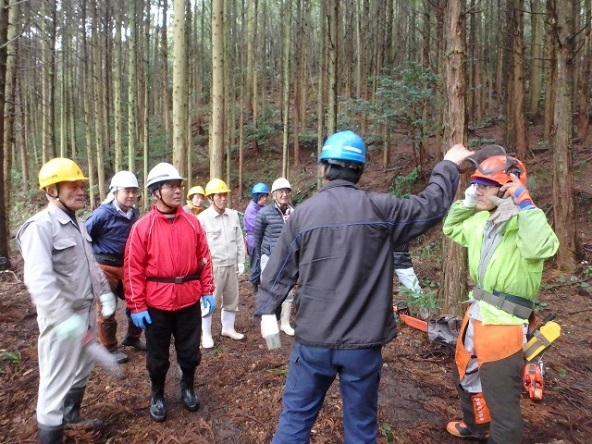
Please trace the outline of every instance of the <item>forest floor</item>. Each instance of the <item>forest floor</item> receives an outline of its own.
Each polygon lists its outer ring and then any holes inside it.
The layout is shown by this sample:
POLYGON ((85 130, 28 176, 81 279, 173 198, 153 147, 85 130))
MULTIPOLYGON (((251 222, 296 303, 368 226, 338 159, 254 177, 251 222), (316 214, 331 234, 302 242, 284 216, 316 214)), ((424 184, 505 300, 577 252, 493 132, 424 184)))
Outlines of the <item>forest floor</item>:
MULTIPOLYGON (((130 361, 122 365, 124 377, 120 380, 98 367, 89 381, 83 409, 84 416, 102 418, 107 425, 99 431, 68 430, 66 443, 195 443, 254 444, 271 442, 282 407, 282 393, 293 339, 283 334, 281 350, 268 351, 259 333, 259 324, 253 316, 253 295, 246 276, 241 276, 241 308, 237 320, 237 330, 247 334, 242 342, 220 336, 219 311, 215 314, 213 330, 216 347, 204 353, 195 379, 202 406, 196 414, 184 410, 179 399, 179 379, 173 346, 166 392, 169 414, 165 423, 154 423, 148 413, 150 387, 143 353, 125 347, 130 361)), ((578 275, 566 275, 555 270, 553 262, 547 264, 544 275, 539 317, 554 313, 562 327, 562 336, 544 356, 546 371, 543 401, 535 402, 524 395, 521 403, 525 423, 524 444, 592 443, 592 303, 588 283, 592 276, 591 248, 592 177, 590 163, 592 148, 580 146, 576 150, 577 182, 577 228, 584 260, 578 275)), ((425 334, 401 324, 398 337, 383 348, 384 361, 379 394, 379 443, 419 444, 463 442, 445 433, 446 422, 460 416, 459 400, 452 383, 451 368, 453 363, 451 350, 429 343, 425 334)), ((15 275, 0 272, 0 443, 36 442, 35 407, 38 383, 36 340, 37 334, 36 313, 22 281, 22 261, 16 253, 11 259, 15 275)), ((312 444, 343 443, 342 408, 338 382, 330 388, 312 434, 312 444)), ((439 246, 440 232, 438 227, 411 244, 417 275, 427 287, 439 282, 441 263, 439 246)), ((536 186, 532 191, 535 202, 546 211, 551 210, 549 152, 538 153, 529 172, 536 186)), ((362 188, 387 191, 389 180, 396 174, 409 174, 408 153, 397 153, 400 169, 386 171, 371 164, 361 183, 362 188)), ((310 161, 298 171, 314 176, 317 167, 310 161)), ((117 311, 121 339, 125 325, 122 307, 117 311)), ((483 130, 482 138, 495 138, 496 132, 483 130)), ((401 300, 396 281, 394 300, 401 300)), ((246 208, 247 201, 243 199, 235 208, 246 208)))

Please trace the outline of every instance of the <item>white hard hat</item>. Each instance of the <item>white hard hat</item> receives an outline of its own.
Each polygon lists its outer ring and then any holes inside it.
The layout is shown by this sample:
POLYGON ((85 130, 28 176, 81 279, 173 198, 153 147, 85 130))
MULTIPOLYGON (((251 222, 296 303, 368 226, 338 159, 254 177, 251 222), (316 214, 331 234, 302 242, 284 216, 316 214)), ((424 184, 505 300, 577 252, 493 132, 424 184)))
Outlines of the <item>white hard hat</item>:
POLYGON ((123 170, 125 171, 120 171, 115 174, 112 178, 109 187, 110 189, 121 188, 139 188, 139 184, 136 176, 132 172, 123 170))
POLYGON ((154 184, 162 182, 178 180, 185 180, 180 175, 178 171, 172 164, 168 163, 162 162, 153 167, 148 174, 146 186, 147 188, 154 184))
POLYGON ((287 179, 283 178, 278 178, 273 182, 271 191, 272 193, 278 190, 283 189, 289 189, 291 190, 292 188, 289 181, 287 179))

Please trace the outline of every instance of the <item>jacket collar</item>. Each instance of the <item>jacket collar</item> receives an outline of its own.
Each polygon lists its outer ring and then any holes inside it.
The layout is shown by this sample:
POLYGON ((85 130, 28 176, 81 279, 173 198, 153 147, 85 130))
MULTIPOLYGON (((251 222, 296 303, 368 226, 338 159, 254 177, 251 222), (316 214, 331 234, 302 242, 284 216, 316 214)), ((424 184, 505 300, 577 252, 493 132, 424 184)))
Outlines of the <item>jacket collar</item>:
POLYGON ((348 187, 356 189, 358 189, 357 185, 349 181, 341 179, 338 179, 330 181, 323 185, 319 192, 322 192, 333 188, 340 187, 348 187))
MULTIPOLYGON (((165 214, 160 212, 157 208, 155 204, 152 208, 153 213, 158 216, 162 218, 165 218, 170 220, 165 214)), ((169 214, 174 214, 175 218, 179 216, 180 213, 184 213, 182 206, 178 206, 175 212, 169 214)))
POLYGON ((74 223, 74 220, 62 209, 53 202, 49 202, 48 207, 49 212, 57 221, 63 225, 70 223, 74 223))

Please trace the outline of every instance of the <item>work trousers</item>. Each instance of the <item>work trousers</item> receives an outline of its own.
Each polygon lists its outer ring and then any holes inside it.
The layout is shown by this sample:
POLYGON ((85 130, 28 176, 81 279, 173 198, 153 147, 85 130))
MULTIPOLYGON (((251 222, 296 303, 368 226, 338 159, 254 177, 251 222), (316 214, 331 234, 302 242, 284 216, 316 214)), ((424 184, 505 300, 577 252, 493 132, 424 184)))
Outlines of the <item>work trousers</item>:
POLYGON ((488 325, 474 330, 470 319, 466 329, 461 332, 462 343, 457 344, 457 348, 464 347, 474 356, 468 363, 467 369, 471 369, 464 376, 462 380, 459 379, 459 370, 457 365, 453 365, 453 377, 461 402, 463 414, 463 420, 472 431, 484 435, 489 432, 488 444, 518 444, 522 443, 523 423, 520 406, 520 400, 522 393, 522 374, 524 366, 524 354, 522 349, 505 357, 493 360, 489 358, 484 363, 482 357, 492 353, 492 349, 503 348, 504 331, 507 331, 508 342, 516 342, 515 336, 521 334, 522 326, 511 325, 507 326, 490 326, 497 333, 493 342, 488 344, 488 325), (476 424, 474 409, 470 397, 474 393, 482 392, 489 411, 490 423, 476 424))
POLYGON ((306 444, 310 442, 310 432, 321 408, 327 391, 338 374, 343 405, 344 444, 373 444, 377 443, 378 424, 377 411, 379 382, 382 365, 381 347, 358 349, 334 349, 306 346, 295 341, 291 354, 289 370, 283 396, 283 411, 280 416, 278 428, 273 439, 272 444, 306 444))
MULTIPOLYGON (((84 352, 82 339, 64 340, 59 339, 55 331, 55 324, 49 319, 42 317, 38 317, 39 332, 38 349, 39 383, 37 409, 37 422, 43 426, 53 427, 63 425, 63 409, 65 397, 71 389, 85 387, 94 366, 94 359, 84 352)), ((87 329, 94 338, 96 334, 96 316, 94 304, 84 310, 75 313, 85 318, 87 329)))
POLYGON ((196 303, 188 307, 175 311, 165 311, 149 307, 148 311, 153 323, 147 325, 145 332, 147 351, 147 369, 152 380, 164 380, 170 364, 169 359, 169 350, 171 338, 173 335, 178 364, 183 371, 193 372, 201 360, 200 344, 201 338, 201 311, 200 304, 196 303))
MULTIPOLYGON (((99 299, 97 299, 97 330, 99 342, 109 351, 113 351, 118 347, 117 334, 117 326, 116 313, 108 317, 104 317, 101 313, 102 305, 99 299)), ((123 268, 103 264, 99 264, 105 275, 108 281, 112 291, 118 299, 124 299, 123 278, 123 268)), ((126 337, 137 339, 141 336, 142 330, 134 325, 129 310, 126 309, 127 325, 128 323, 127 333, 126 337)))
POLYGON ((214 295, 216 307, 220 307, 229 312, 236 312, 239 304, 239 288, 236 263, 235 265, 223 266, 214 265, 214 284, 215 286, 214 295))

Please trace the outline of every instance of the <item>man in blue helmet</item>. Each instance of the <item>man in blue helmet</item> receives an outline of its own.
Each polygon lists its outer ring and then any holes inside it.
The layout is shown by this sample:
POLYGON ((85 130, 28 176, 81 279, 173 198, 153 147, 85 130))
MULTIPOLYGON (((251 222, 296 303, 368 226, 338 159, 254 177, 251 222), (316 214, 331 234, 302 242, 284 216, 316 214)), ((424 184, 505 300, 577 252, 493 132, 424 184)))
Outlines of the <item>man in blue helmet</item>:
POLYGON ((319 193, 296 208, 288 220, 262 274, 256 301, 255 316, 261 316, 262 330, 277 329, 275 311, 298 280, 297 310, 295 320, 295 338, 283 399, 283 409, 273 443, 309 443, 311 429, 322 405, 327 390, 338 374, 343 404, 344 443, 376 443, 378 427, 377 418, 378 389, 382 364, 381 348, 396 337, 396 325, 392 308, 393 272, 393 252, 396 247, 423 233, 442 219, 453 200, 459 177, 458 165, 472 154, 462 145, 454 145, 435 167, 427 187, 420 193, 403 200, 389 194, 362 191, 356 186, 363 172, 366 159, 366 149, 363 140, 351 131, 341 131, 327 138, 320 156, 320 170, 324 183, 319 193))
MULTIPOLYGON (((266 184, 262 183, 258 183, 253 186, 251 193, 252 197, 244 213, 243 224, 246 235, 245 240, 250 261, 250 267, 253 268, 254 257, 253 252, 255 244, 254 232, 257 215, 261 209, 265 206, 269 197, 269 190, 266 184)), ((257 285, 253 284, 254 293, 257 293, 257 285)))

